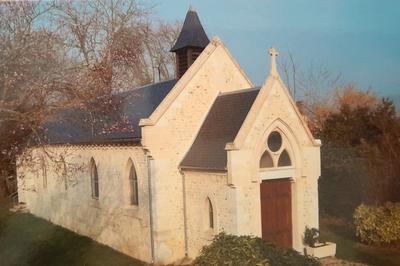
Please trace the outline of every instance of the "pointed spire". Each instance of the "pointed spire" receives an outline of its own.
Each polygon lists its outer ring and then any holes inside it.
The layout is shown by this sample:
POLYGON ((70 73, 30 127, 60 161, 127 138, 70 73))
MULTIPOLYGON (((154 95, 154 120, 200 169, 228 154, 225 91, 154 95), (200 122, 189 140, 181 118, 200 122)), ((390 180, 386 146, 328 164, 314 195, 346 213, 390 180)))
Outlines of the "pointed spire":
POLYGON ((191 6, 186 15, 184 23, 182 29, 178 38, 175 44, 170 51, 175 52, 178 50, 186 47, 205 48, 208 44, 210 42, 202 26, 199 18, 196 11, 191 6))
POLYGON ((277 69, 276 62, 276 57, 280 54, 275 50, 276 49, 272 47, 272 48, 268 49, 270 50, 268 51, 271 58, 271 62, 270 75, 275 76, 279 76, 277 69))

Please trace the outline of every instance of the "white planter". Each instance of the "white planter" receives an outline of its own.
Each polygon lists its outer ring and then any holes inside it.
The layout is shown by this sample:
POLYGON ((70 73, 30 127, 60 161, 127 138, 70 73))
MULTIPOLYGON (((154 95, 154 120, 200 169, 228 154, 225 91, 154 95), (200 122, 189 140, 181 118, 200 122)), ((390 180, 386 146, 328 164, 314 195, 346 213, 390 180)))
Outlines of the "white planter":
POLYGON ((336 253, 336 243, 328 242, 325 243, 327 244, 320 244, 320 246, 312 247, 306 246, 306 254, 310 256, 312 256, 318 258, 330 257, 334 257, 336 253))

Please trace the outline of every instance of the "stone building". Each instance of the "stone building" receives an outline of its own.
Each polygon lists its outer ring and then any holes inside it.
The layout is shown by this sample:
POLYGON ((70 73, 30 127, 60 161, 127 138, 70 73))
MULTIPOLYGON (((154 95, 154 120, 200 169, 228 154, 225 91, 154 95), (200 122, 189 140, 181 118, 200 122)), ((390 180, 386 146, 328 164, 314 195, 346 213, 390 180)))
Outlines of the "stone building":
POLYGON ((189 9, 179 38, 171 51, 176 54, 177 78, 134 89, 113 96, 117 105, 113 110, 98 112, 96 122, 88 119, 94 115, 90 110, 70 109, 59 113, 45 125, 47 144, 30 148, 37 164, 22 163, 18 170, 18 185, 19 201, 24 202, 31 213, 100 242, 140 260, 158 264, 177 263, 185 258, 195 258, 203 245, 207 244, 214 235, 221 231, 238 235, 255 235, 301 252, 303 248, 302 236, 306 227, 318 227, 318 200, 317 181, 320 174, 320 142, 314 139, 276 69, 276 51, 270 48, 271 66, 269 75, 261 87, 255 87, 221 41, 215 37, 210 42, 195 11, 189 9), (124 127, 115 127, 109 126, 124 122, 124 127), (49 159, 48 153, 58 160, 49 159))

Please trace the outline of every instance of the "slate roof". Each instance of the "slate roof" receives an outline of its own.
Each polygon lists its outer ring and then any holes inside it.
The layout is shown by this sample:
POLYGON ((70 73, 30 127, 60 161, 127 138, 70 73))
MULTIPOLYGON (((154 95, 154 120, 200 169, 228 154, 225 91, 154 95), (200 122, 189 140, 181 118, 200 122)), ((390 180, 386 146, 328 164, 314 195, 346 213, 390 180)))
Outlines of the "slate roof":
POLYGON ((205 48, 210 42, 202 26, 198 16, 196 12, 192 10, 189 10, 186 15, 185 20, 183 25, 179 36, 175 44, 170 51, 173 52, 185 47, 192 47, 205 48))
POLYGON ((116 143, 139 142, 141 137, 141 131, 139 125, 139 119, 148 118, 178 81, 176 80, 170 80, 145 86, 125 92, 113 95, 111 99, 112 104, 107 103, 102 105, 101 101, 105 99, 98 99, 92 103, 102 108, 98 109, 84 108, 65 109, 55 114, 52 119, 43 126, 45 142, 48 144, 95 144, 116 143))
POLYGON ((184 169, 192 169, 209 170, 226 171, 227 163, 227 154, 225 147, 228 142, 233 142, 260 90, 260 87, 222 94, 217 97, 210 110, 193 144, 180 165, 184 169))

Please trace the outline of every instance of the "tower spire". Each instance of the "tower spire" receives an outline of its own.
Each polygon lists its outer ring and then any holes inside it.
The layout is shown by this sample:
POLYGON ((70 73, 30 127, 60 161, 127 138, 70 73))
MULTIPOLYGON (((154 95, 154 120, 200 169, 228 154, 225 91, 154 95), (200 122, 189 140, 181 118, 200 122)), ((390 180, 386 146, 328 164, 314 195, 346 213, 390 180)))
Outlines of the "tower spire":
POLYGON ((182 48, 188 47, 205 48, 208 44, 210 42, 206 34, 198 16, 197 13, 191 5, 188 11, 185 18, 181 31, 178 37, 176 42, 170 51, 175 52, 182 48))
POLYGON ((271 47, 268 51, 271 58, 271 62, 270 75, 274 76, 278 76, 279 75, 277 70, 276 61, 276 57, 280 54, 274 49, 276 48, 271 47))
POLYGON ((199 18, 196 11, 191 6, 187 13, 180 33, 178 37, 176 42, 170 51, 176 53, 176 72, 178 79, 182 76, 209 43, 210 42, 202 26, 199 18))

